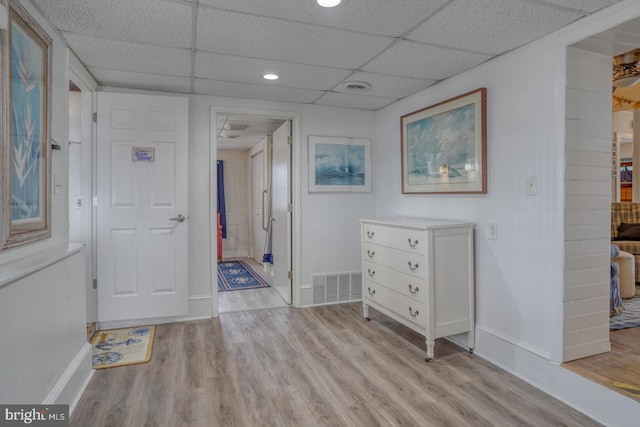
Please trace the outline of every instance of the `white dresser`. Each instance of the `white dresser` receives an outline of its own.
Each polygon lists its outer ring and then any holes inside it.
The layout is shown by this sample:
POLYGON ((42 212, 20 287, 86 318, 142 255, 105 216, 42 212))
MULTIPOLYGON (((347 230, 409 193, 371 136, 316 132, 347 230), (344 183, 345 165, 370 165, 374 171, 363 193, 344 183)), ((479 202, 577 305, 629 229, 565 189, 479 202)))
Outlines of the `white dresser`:
POLYGON ((461 222, 402 217, 361 220, 363 295, 364 318, 369 319, 369 306, 374 308, 425 336, 428 362, 434 357, 434 339, 467 332, 467 346, 471 352, 474 347, 474 253, 473 234, 474 224, 461 222))

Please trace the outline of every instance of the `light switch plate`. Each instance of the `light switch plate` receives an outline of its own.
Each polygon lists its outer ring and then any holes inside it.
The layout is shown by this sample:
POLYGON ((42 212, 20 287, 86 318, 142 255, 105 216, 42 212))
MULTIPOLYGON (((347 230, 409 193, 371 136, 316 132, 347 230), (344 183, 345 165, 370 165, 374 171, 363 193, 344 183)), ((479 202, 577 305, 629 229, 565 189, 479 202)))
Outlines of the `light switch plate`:
POLYGON ((494 222, 491 222, 487 224, 487 228, 486 230, 487 234, 487 238, 491 240, 497 240, 498 236, 498 224, 494 222))
POLYGON ((537 196, 538 192, 538 177, 536 176, 529 176, 526 181, 527 189, 526 194, 529 196, 537 196))

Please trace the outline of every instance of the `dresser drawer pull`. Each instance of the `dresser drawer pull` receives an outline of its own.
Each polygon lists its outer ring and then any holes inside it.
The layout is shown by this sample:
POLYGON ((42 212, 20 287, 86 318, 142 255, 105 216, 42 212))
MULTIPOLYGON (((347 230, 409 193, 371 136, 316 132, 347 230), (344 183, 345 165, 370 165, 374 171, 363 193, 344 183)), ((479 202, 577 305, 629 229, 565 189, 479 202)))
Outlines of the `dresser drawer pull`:
POLYGON ((417 309, 414 313, 411 306, 410 308, 409 306, 409 311, 411 316, 415 318, 416 317, 419 315, 419 311, 417 309))
POLYGON ((408 265, 410 270, 415 271, 418 269, 419 265, 417 262, 414 266, 409 260, 408 265))
POLYGON ((367 269, 367 274, 368 272, 369 277, 374 277, 375 275, 375 270, 372 271, 371 269, 367 269))
POLYGON ((368 291, 369 295, 373 296, 376 293, 374 289, 373 291, 369 286, 368 291))
POLYGON ((419 289, 416 285, 415 289, 410 283, 408 286, 410 293, 415 295, 416 294, 419 292, 419 289))
POLYGON ((411 248, 415 248, 418 244, 418 240, 416 239, 412 241, 412 240, 410 237, 408 240, 408 243, 411 248))
POLYGON ((367 229, 366 234, 368 238, 373 238, 373 237, 375 233, 372 231, 368 230, 367 229))
POLYGON ((367 250, 367 255, 370 257, 368 258, 373 258, 375 254, 375 251, 367 250))

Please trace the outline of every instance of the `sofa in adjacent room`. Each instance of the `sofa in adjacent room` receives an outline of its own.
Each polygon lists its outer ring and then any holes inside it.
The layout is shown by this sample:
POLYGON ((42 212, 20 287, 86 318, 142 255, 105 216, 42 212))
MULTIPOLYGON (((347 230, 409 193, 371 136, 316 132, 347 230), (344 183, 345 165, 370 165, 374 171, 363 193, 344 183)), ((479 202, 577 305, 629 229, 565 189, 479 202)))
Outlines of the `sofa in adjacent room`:
MULTIPOLYGON (((618 246, 621 251, 628 252, 634 256, 635 264, 635 272, 640 272, 640 203, 622 202, 615 202, 611 204, 611 241, 618 246)), ((638 282, 637 274, 634 282, 638 282)))

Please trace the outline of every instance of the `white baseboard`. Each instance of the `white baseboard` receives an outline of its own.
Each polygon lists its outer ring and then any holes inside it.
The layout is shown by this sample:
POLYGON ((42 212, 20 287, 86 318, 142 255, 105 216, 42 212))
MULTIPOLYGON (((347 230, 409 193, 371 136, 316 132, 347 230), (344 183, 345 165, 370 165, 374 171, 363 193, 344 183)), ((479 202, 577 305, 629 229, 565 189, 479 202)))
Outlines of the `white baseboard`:
POLYGON ((623 395, 584 378, 575 373, 532 352, 528 351, 522 346, 511 343, 478 326, 476 330, 476 345, 475 354, 502 368, 597 421, 607 426, 628 427, 634 427, 638 425, 638 418, 640 414, 640 402, 635 401, 623 395))
POLYGON ((92 346, 87 342, 82 347, 70 363, 59 379, 41 404, 70 404, 69 410, 71 415, 93 375, 94 371, 92 368, 92 346))

